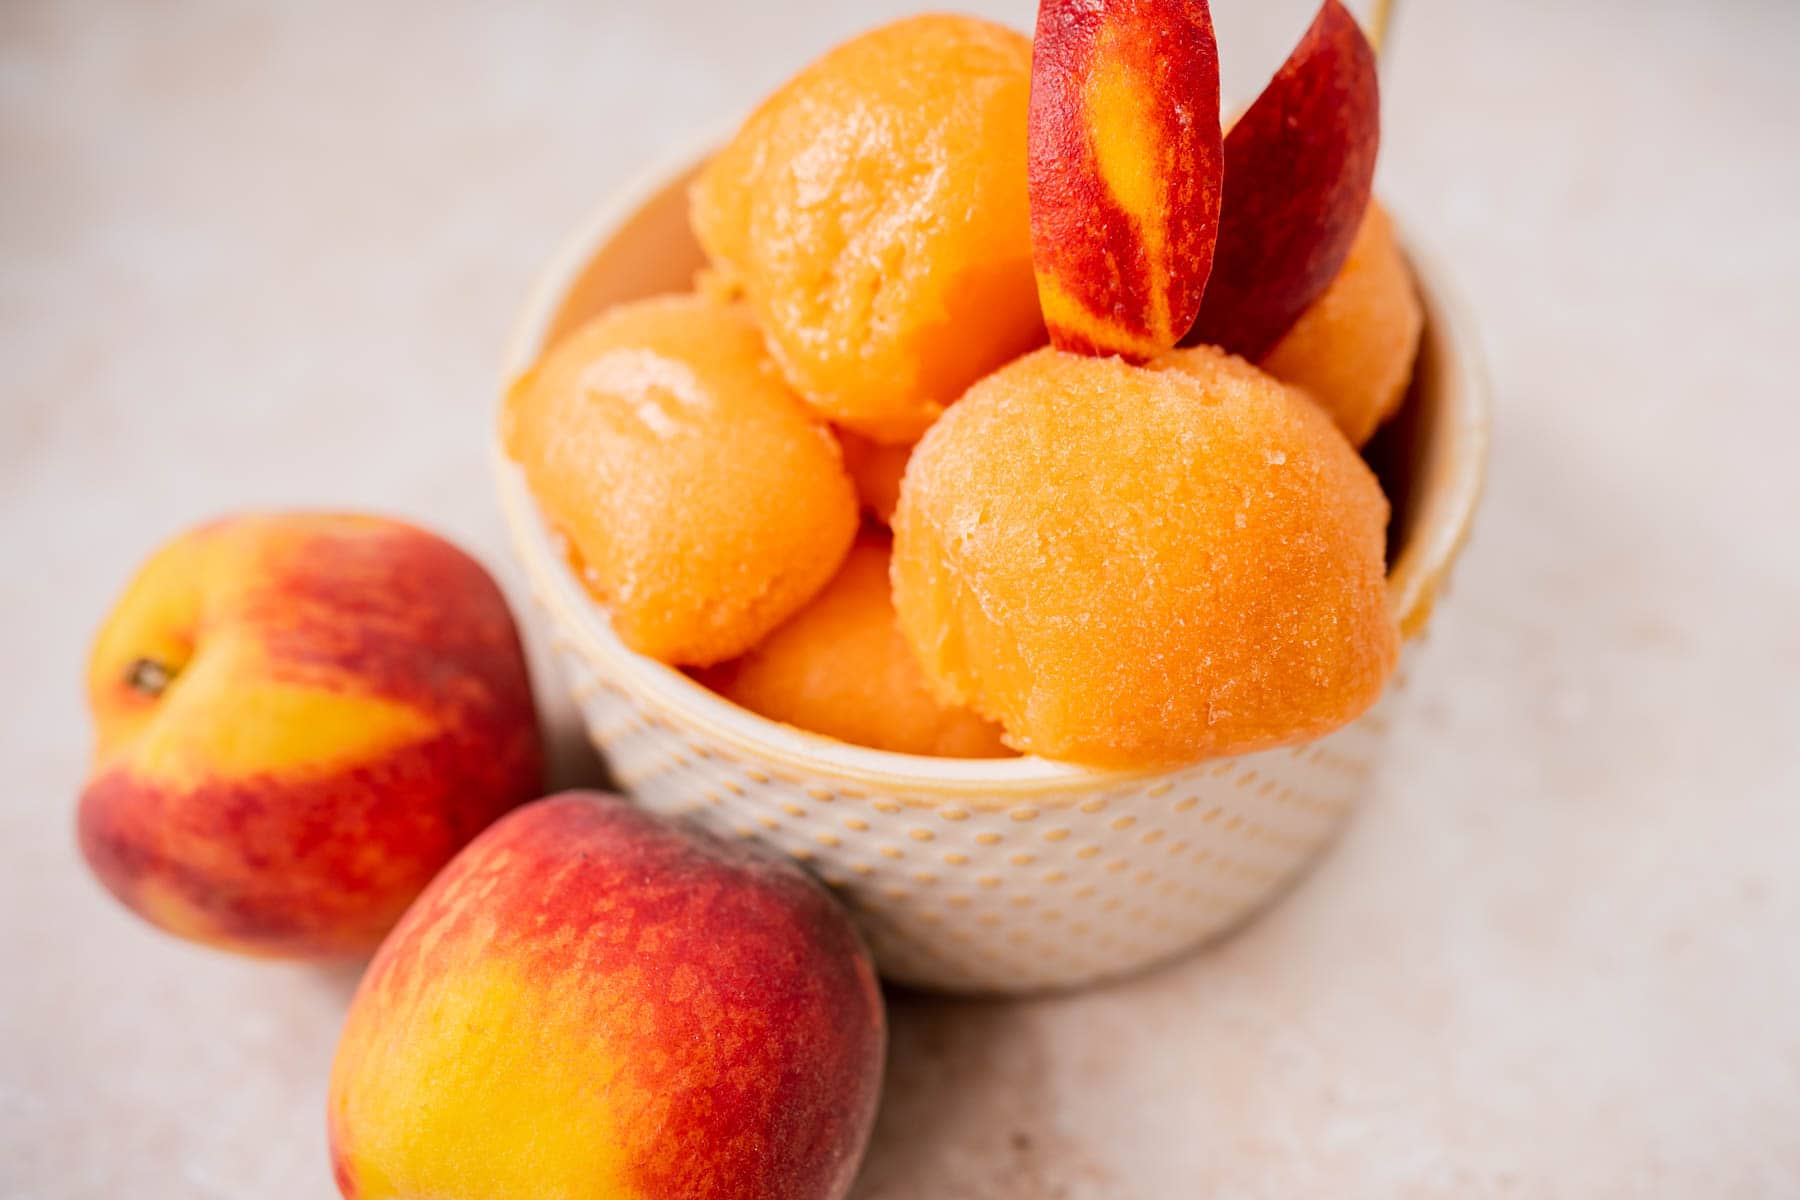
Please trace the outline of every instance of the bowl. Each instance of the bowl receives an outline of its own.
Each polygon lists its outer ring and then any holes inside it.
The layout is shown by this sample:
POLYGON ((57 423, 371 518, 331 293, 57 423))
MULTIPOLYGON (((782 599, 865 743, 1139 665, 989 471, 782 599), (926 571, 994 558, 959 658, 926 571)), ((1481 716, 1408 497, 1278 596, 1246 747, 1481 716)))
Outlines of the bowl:
MULTIPOLYGON (((1166 770, 1094 770, 1032 757, 995 760, 942 759, 863 749, 774 722, 734 705, 678 671, 628 650, 566 564, 514 464, 495 446, 499 495, 516 551, 585 724, 621 786, 648 809, 691 817, 726 837, 753 838, 810 866, 853 910, 886 978, 911 985, 960 992, 1015 993, 1072 987, 1139 970, 1236 927, 1283 892, 1329 846, 1359 802, 1390 733, 1392 701, 1422 649, 1419 639, 1467 532, 1479 494, 1487 447, 1487 400, 1473 339, 1434 262, 1406 238, 1427 318, 1414 383, 1403 411, 1369 449, 1395 507, 1389 546, 1389 596, 1408 642, 1384 700, 1358 720, 1312 743, 1166 770)), ((519 319, 506 360, 506 386, 581 321, 614 303, 689 288, 704 261, 687 221, 687 188, 705 157, 696 153, 604 205, 545 271, 519 319)))

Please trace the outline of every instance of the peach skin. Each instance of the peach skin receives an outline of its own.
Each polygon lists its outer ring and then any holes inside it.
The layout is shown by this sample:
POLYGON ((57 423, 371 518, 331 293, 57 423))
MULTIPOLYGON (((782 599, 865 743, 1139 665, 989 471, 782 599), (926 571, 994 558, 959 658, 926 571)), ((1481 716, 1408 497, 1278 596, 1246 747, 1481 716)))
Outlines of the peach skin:
POLYGON ((800 868, 743 842, 726 843, 601 793, 566 793, 526 806, 485 832, 435 880, 378 951, 353 1000, 332 1071, 327 1120, 335 1178, 348 1200, 840 1200, 857 1169, 876 1110, 885 1042, 885 1016, 872 965, 845 912, 800 868))
POLYGON ((1204 0, 1044 0, 1040 7, 1034 45, 1029 132, 1029 187, 1033 256, 1039 295, 1053 345, 1063 350, 1098 356, 1117 354, 1139 362, 1173 347, 1192 325, 1203 301, 1218 231, 1222 168, 1218 59, 1209 10, 1204 0))
POLYGON ((89 661, 87 691, 98 734, 93 769, 79 804, 80 848, 99 879, 124 905, 171 933, 229 950, 268 956, 327 957, 368 953, 437 870, 489 822, 542 790, 539 734, 523 653, 503 596, 479 564, 435 535, 391 520, 352 515, 288 514, 237 517, 201 527, 169 542, 138 571, 100 631, 89 661))
POLYGON ((1375 54, 1353 15, 1336 0, 1326 0, 1310 28, 1265 90, 1233 126, 1224 143, 1224 180, 1216 251, 1198 319, 1184 341, 1211 344, 1253 360, 1263 357, 1330 283, 1345 262, 1369 201, 1379 142, 1379 93, 1375 54))

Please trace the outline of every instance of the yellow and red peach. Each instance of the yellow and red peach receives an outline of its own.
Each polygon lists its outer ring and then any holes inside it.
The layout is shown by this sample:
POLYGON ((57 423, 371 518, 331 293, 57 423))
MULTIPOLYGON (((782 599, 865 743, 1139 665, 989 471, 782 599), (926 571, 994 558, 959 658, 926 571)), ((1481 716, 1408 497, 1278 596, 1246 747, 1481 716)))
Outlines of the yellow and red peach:
POLYGON ((734 1200, 778 1196, 799 1200, 839 1200, 854 1175, 874 1117, 885 1041, 884 1009, 871 964, 845 913, 820 886, 789 861, 648 814, 613 796, 570 792, 527 806, 492 827, 445 869, 379 949, 352 1002, 331 1078, 328 1123, 337 1186, 349 1200, 734 1200))
POLYGON ((1379 93, 1375 54, 1353 15, 1337 0, 1325 0, 1316 18, 1268 86, 1234 124, 1224 141, 1223 191, 1212 270, 1198 317, 1184 342, 1211 344, 1252 360, 1260 360, 1329 284, 1345 261, 1368 204, 1379 143, 1379 93))
POLYGON ((1219 65, 1210 14, 1203 0, 1044 0, 1039 9, 1034 46, 1029 134, 1029 187, 1034 263, 1040 300, 1053 345, 1070 352, 1145 360, 1173 347, 1195 322, 1211 267, 1219 219, 1223 163, 1219 114, 1219 65))
POLYGON ((201 527, 168 543, 139 570, 104 625, 92 651, 86 687, 98 734, 92 774, 79 803, 79 843, 92 869, 117 899, 164 930, 201 942, 252 954, 304 957, 367 953, 442 865, 492 820, 541 791, 541 750, 525 661, 505 599, 479 564, 435 535, 391 520, 348 515, 294 514, 238 517, 201 527))

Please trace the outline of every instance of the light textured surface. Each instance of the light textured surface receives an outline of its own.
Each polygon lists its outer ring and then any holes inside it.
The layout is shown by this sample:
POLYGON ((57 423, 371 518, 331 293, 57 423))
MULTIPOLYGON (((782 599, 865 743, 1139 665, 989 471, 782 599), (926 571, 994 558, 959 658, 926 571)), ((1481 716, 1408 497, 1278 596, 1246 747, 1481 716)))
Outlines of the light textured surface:
MULTIPOLYGON (((1391 67, 1383 194, 1456 266, 1491 353, 1500 419, 1487 507, 1396 720, 1396 744, 1371 801, 1319 873, 1246 935, 1160 972, 1085 995, 1007 1006, 896 998, 892 1084, 857 1200, 1228 1197, 1786 1197, 1800 1193, 1800 809, 1800 577, 1792 284, 1800 275, 1800 165, 1792 135, 1800 12, 1789 0, 1481 4, 1403 3, 1391 67)), ((171 530, 223 508, 300 503, 376 507, 427 520, 498 564, 506 557, 484 459, 502 332, 534 267, 593 202, 672 142, 738 111, 814 50, 908 4, 789 0, 749 10, 692 0, 646 5, 73 5, 20 1, 0 10, 0 552, 0 627, 13 683, 0 710, 0 758, 13 772, 0 803, 0 1197, 53 1200, 328 1196, 321 1115, 326 1067, 352 974, 233 962, 156 937, 116 910, 78 869, 69 826, 87 743, 77 686, 85 640, 135 559, 171 530)), ((1297 32, 1310 5, 1220 2, 1228 81, 1257 62, 1229 50, 1258 19, 1297 32)), ((1023 26, 1028 4, 979 6, 1023 26)))

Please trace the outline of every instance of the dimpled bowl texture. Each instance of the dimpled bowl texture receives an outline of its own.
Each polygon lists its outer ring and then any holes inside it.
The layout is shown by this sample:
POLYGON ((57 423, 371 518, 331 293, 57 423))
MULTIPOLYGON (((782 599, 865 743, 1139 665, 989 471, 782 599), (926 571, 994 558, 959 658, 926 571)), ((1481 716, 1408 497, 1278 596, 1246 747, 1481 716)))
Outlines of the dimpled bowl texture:
MULTIPOLYGON (((798 859, 832 886, 855 914, 886 978, 911 985, 964 992, 1019 993, 1076 986, 1146 967, 1237 926, 1280 894, 1330 844, 1356 805, 1390 732, 1390 704, 1421 648, 1416 642, 1469 526, 1479 493, 1487 440, 1485 391, 1470 333, 1445 296, 1440 274, 1409 245, 1427 318, 1412 390, 1400 415, 1368 449, 1395 507, 1390 536, 1390 598, 1409 643, 1386 697, 1362 718, 1312 743, 1165 771, 1098 771, 1038 759, 952 760, 874 752, 775 723, 733 705, 675 670, 625 650, 554 546, 516 466, 496 451, 500 497, 515 546, 582 718, 621 786, 649 810, 690 816, 728 837, 755 838, 798 859)), ((584 319, 617 302, 689 288, 704 260, 688 226, 687 191, 699 163, 692 157, 605 206, 549 268, 520 318, 506 363, 505 386, 584 319)))

